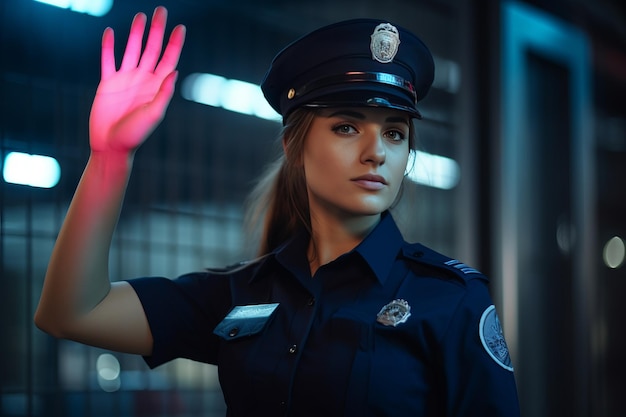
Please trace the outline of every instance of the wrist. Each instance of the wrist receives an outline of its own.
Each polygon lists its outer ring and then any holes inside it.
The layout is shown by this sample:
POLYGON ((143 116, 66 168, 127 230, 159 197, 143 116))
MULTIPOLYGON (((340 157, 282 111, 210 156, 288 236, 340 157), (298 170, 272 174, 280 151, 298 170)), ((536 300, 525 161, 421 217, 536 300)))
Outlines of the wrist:
POLYGON ((135 151, 119 150, 93 150, 92 148, 90 155, 88 164, 95 167, 105 175, 113 173, 118 173, 128 175, 132 168, 135 151))

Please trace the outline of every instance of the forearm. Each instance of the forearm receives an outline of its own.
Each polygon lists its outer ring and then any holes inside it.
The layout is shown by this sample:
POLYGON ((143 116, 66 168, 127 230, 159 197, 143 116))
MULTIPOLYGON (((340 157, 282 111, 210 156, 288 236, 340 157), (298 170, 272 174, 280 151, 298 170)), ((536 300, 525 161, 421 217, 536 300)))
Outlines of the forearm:
POLYGON ((46 331, 57 336, 64 336, 71 328, 72 324, 90 311, 106 296, 110 289, 110 283, 108 271, 109 251, 113 234, 119 215, 132 165, 132 153, 92 152, 69 208, 52 253, 45 279, 40 302, 35 317, 36 325, 46 331))

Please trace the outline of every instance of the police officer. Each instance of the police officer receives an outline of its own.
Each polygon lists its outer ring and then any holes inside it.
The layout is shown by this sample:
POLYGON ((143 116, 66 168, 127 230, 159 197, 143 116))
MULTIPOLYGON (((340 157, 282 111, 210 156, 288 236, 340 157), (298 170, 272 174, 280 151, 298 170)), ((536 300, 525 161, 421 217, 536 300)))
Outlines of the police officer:
POLYGON ((433 60, 427 47, 413 34, 388 21, 357 19, 323 27, 294 42, 276 56, 262 85, 267 100, 283 117, 283 156, 260 183, 255 195, 260 198, 255 214, 262 229, 258 259, 231 268, 190 273, 174 280, 152 277, 110 284, 106 267, 108 248, 132 164, 132 155, 162 117, 174 89, 175 69, 184 39, 184 27, 176 26, 159 61, 167 11, 158 7, 153 18, 145 52, 140 53, 145 15, 135 17, 120 70, 114 68, 112 31, 106 30, 103 39, 103 70, 90 121, 92 153, 54 249, 35 323, 52 334, 111 349, 142 354, 151 368, 180 357, 217 364, 229 416, 511 416, 519 415, 513 370, 499 321, 487 288, 487 279, 477 270, 420 245, 405 242, 388 210, 398 197, 413 139, 413 120, 421 117, 416 105, 426 95, 433 79, 433 60))

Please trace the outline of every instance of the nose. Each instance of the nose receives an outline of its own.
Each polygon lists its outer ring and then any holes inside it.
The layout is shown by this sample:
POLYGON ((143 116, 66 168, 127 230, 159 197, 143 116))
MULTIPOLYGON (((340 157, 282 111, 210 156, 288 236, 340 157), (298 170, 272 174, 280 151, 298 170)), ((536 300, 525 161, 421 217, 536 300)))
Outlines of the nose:
POLYGON ((372 164, 376 166, 382 165, 385 163, 386 155, 385 141, 384 140, 383 133, 378 129, 376 129, 364 136, 363 140, 364 144, 362 156, 362 161, 367 164, 372 164))

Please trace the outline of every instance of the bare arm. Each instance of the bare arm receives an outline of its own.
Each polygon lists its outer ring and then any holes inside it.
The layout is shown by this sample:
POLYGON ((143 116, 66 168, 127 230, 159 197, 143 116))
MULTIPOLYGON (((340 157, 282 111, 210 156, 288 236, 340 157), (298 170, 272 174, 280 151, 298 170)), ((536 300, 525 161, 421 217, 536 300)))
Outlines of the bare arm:
POLYGON ((161 121, 173 94, 176 77, 176 68, 185 37, 185 28, 179 25, 173 30, 163 55, 160 59, 167 16, 165 8, 157 8, 153 17, 145 49, 142 54, 142 39, 147 17, 141 13, 135 16, 122 62, 118 71, 115 66, 113 30, 106 28, 102 42, 102 76, 91 111, 90 122, 90 137, 91 155, 76 191, 52 253, 35 319, 36 325, 50 334, 109 349, 147 355, 152 352, 152 336, 140 302, 133 289, 126 283, 110 283, 108 268, 110 243, 119 215, 132 167, 134 153, 161 121))

